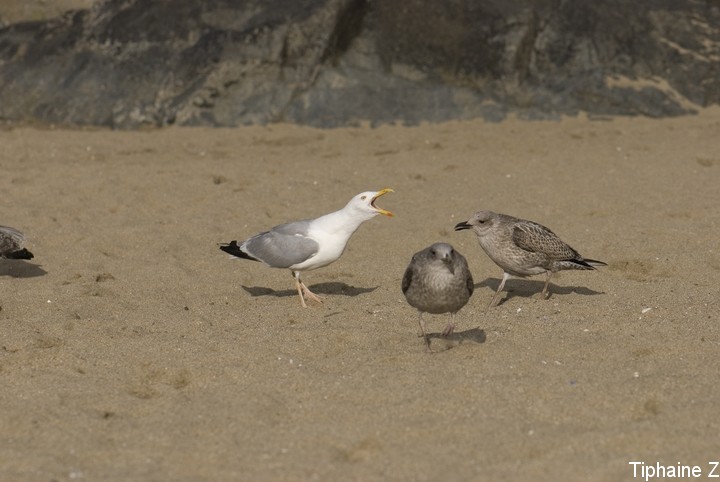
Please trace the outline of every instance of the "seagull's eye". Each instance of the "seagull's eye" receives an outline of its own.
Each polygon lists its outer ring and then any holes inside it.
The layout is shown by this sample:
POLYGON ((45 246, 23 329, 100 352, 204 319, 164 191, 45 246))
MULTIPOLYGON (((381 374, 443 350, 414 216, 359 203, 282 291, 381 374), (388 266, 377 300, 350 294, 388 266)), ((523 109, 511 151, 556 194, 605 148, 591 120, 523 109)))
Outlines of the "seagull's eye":
POLYGON ((364 195, 362 197, 361 195, 361 200, 364 200, 368 197, 364 195))

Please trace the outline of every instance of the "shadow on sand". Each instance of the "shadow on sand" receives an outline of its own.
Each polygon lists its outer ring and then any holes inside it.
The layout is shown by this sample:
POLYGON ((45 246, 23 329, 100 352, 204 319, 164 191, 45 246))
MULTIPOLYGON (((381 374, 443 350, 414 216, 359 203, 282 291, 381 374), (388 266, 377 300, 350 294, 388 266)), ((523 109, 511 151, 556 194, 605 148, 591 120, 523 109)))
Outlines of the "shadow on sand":
POLYGON ((14 278, 29 278, 43 276, 48 273, 38 265, 24 260, 0 260, 0 277, 6 276, 14 278))
MULTIPOLYGON (((500 295, 498 306, 515 297, 528 298, 535 297, 539 297, 545 282, 544 280, 534 280, 518 278, 510 278, 506 283, 504 288, 500 295)), ((604 294, 604 292, 595 291, 585 287, 563 286, 556 285, 551 282, 548 288, 549 298, 556 295, 566 295, 575 293, 586 296, 591 296, 604 294)), ((493 295, 500 284, 501 279, 493 278, 488 278, 483 281, 475 284, 475 288, 491 288, 493 295)))
MULTIPOLYGON (((453 333, 447 336, 443 336, 441 332, 427 334, 431 348, 435 352, 440 352, 448 350, 460 345, 469 343, 476 344, 481 344, 486 342, 486 334, 484 330, 480 328, 473 328, 467 330, 453 333)), ((422 335, 418 336, 422 341, 422 335)))
MULTIPOLYGON (((365 288, 354 287, 342 282, 326 282, 307 286, 311 291, 318 295, 340 295, 353 297, 368 293, 375 291, 379 287, 365 288)), ((253 297, 266 296, 286 297, 291 296, 298 296, 297 291, 293 289, 277 291, 267 287, 247 286, 242 285, 242 288, 253 297)))

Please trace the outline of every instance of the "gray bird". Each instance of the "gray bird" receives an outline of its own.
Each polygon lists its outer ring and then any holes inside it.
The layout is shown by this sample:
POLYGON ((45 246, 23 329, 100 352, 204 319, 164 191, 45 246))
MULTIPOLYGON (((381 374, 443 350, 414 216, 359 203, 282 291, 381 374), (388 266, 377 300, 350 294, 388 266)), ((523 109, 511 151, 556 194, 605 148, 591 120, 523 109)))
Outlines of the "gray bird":
POLYGON ((28 260, 33 258, 33 254, 31 252, 24 248, 25 237, 23 233, 13 228, 5 226, 0 226, 0 258, 11 259, 24 259, 28 260))
POLYGON ((450 245, 446 243, 436 243, 414 254, 404 274, 402 282, 402 290, 409 304, 419 311, 419 325, 428 350, 432 351, 430 347, 430 341, 427 335, 422 313, 440 314, 450 312, 451 320, 443 332, 444 337, 450 335, 454 330, 454 321, 455 315, 462 307, 466 305, 474 290, 474 283, 465 258, 450 245))
POLYGON ((478 211, 468 221, 459 223, 455 226, 455 230, 473 229, 482 248, 486 253, 503 271, 503 278, 488 307, 497 305, 499 295, 510 276, 525 277, 545 273, 546 281, 541 294, 543 298, 547 297, 548 285, 553 273, 563 270, 575 269, 580 270, 593 270, 597 266, 607 266, 604 262, 584 258, 575 250, 564 242, 547 227, 534 222, 490 211, 478 211))
POLYGON ((298 221, 283 224, 239 242, 235 240, 220 246, 221 250, 237 258, 259 261, 270 267, 291 269, 302 306, 306 307, 305 297, 322 304, 322 299, 312 292, 301 280, 301 272, 324 267, 335 261, 342 255, 350 238, 362 223, 379 214, 392 217, 392 212, 381 208, 375 204, 378 198, 385 194, 394 191, 388 187, 379 191, 370 191, 357 194, 342 209, 315 219, 298 221))

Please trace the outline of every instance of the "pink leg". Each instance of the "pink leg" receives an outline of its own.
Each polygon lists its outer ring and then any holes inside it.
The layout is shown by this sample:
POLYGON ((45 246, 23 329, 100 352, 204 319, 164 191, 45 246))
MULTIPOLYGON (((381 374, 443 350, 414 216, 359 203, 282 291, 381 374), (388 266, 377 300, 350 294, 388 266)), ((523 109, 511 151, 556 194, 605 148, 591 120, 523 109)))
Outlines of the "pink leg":
POLYGON ((296 271, 291 271, 296 283, 296 287, 303 307, 307 307, 305 300, 305 296, 306 297, 316 302, 323 303, 322 299, 317 295, 310 291, 308 287, 301 281, 300 276, 300 272, 296 271))
POLYGON ((549 297, 548 288, 550 279, 551 279, 553 273, 550 271, 546 271, 546 281, 543 289, 541 293, 541 294, 542 299, 548 299, 549 297))
POLYGON ((303 291, 304 295, 310 299, 319 303, 323 303, 323 302, 322 298, 310 291, 310 289, 301 281, 300 280, 300 285, 303 291))
POLYGON ((307 307, 303 294, 303 288, 302 290, 303 284, 300 282, 299 277, 299 273, 295 272, 293 272, 293 276, 295 280, 296 288, 301 301, 302 306, 305 308, 307 307))
POLYGON ((492 307, 496 306, 499 301, 498 297, 504 286, 506 282, 509 278, 510 274, 503 272, 503 277, 499 286, 497 290, 490 303, 489 308, 492 307))
POLYGON ((455 320, 454 322, 455 314, 456 313, 451 313, 451 320, 447 325, 444 330, 443 329, 442 335, 446 337, 452 335, 454 331, 455 325, 455 320))

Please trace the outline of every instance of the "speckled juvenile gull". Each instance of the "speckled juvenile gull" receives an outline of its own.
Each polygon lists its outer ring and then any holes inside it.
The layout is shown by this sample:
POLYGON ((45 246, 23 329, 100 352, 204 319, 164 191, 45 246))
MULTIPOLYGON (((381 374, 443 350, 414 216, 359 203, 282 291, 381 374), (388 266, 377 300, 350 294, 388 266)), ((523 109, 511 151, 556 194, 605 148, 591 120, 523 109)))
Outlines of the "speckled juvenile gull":
POLYGON ((0 226, 0 258, 13 259, 32 259, 33 255, 31 252, 24 248, 25 237, 23 233, 13 228, 5 226, 0 226))
POLYGON ((490 307, 497 305, 499 295, 510 276, 525 277, 545 273, 546 280, 541 296, 546 299, 549 282, 553 273, 563 270, 575 269, 580 270, 592 270, 597 266, 606 266, 604 262, 584 258, 575 250, 564 242, 547 227, 534 222, 490 211, 478 211, 468 221, 459 223, 455 226, 455 230, 473 229, 482 248, 486 253, 503 271, 503 278, 490 303, 490 307))
POLYGON ((379 214, 393 216, 391 212, 376 206, 375 201, 381 196, 394 190, 388 188, 378 191, 369 191, 358 194, 351 199, 344 208, 316 219, 297 221, 279 225, 239 243, 235 240, 220 246, 220 249, 238 258, 242 258, 261 262, 270 267, 291 269, 302 305, 306 307, 305 296, 322 304, 322 299, 310 291, 301 279, 300 273, 326 266, 335 261, 341 256, 350 238, 362 223, 379 214))
POLYGON ((428 350, 432 351, 430 347, 430 341, 427 335, 423 318, 423 313, 440 314, 450 312, 451 320, 443 332, 444 337, 453 333, 455 314, 467 303, 474 290, 474 283, 465 258, 450 245, 446 243, 436 243, 414 254, 404 274, 402 282, 402 290, 409 304, 417 309, 419 314, 419 325, 428 350))

